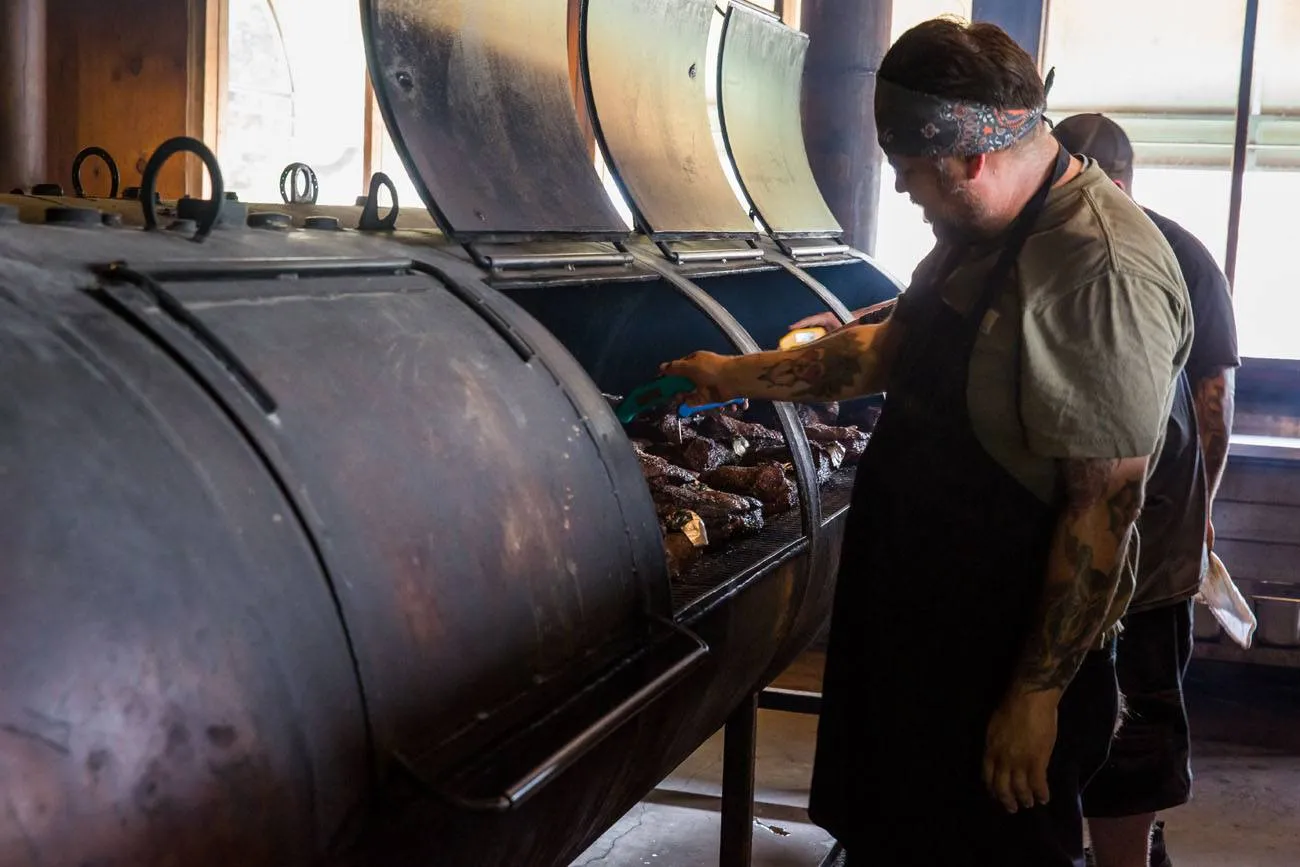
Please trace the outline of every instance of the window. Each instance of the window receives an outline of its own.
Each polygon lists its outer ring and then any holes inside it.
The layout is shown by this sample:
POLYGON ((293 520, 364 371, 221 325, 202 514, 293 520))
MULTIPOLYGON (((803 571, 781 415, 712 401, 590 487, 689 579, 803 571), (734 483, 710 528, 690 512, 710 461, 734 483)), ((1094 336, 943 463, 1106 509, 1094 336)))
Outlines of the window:
POLYGON ((1251 113, 1249 120, 1234 297, 1237 313, 1240 348, 1243 357, 1300 359, 1300 338, 1295 327, 1300 321, 1300 262, 1290 248, 1296 243, 1293 216, 1296 201, 1300 201, 1300 66, 1294 53, 1300 42, 1300 5, 1291 0, 1260 0, 1251 113))
POLYGON ((219 120, 218 151, 228 190, 236 191, 246 201, 280 202, 279 176, 291 162, 305 162, 316 172, 320 186, 319 202, 326 204, 353 204, 364 179, 365 103, 365 54, 361 34, 358 4, 353 0, 229 0, 227 71, 228 89, 219 120))
POLYGON ((1124 0, 1052 0, 1048 12, 1043 68, 1056 67, 1055 85, 1049 99, 1049 116, 1058 120, 1079 112, 1104 112, 1126 129, 1135 149, 1134 196, 1142 204, 1179 222, 1198 237, 1223 265, 1225 261, 1231 180, 1232 153, 1245 0, 1223 0, 1189 15, 1182 0, 1149 0, 1143 4, 1124 0))
MULTIPOLYGON (((876 260, 902 282, 907 283, 915 267, 934 245, 934 236, 930 226, 922 219, 921 210, 895 189, 895 175, 886 161, 882 166, 875 254, 876 260)), ((955 15, 966 20, 971 16, 971 0, 894 0, 890 44, 907 30, 923 21, 943 15, 955 15)))
MULTIPOLYGON (((1059 118, 1078 111, 1103 111, 1125 127, 1136 148, 1134 195, 1139 202, 1176 220, 1198 236, 1223 267, 1229 260, 1228 226, 1234 217, 1231 196, 1236 121, 1246 9, 1245 0, 1227 0, 1198 7, 1191 15, 1182 0, 1050 0, 1044 67, 1056 66, 1057 78, 1051 101, 1052 115, 1059 118)), ((1246 133, 1243 195, 1240 203, 1234 291, 1240 351, 1243 357, 1300 359, 1300 344, 1291 325, 1300 314, 1300 264, 1289 254, 1287 216, 1300 191, 1300 68, 1294 61, 1294 46, 1300 43, 1300 6, 1288 0, 1260 0, 1254 65, 1254 84, 1246 133)))

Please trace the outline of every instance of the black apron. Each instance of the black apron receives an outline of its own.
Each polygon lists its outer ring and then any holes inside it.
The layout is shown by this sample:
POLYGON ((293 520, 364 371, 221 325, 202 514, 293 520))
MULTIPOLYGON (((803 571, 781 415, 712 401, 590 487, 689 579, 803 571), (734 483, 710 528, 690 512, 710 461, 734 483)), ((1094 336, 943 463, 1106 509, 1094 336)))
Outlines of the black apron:
MULTIPOLYGON (((846 844, 853 859, 855 837, 867 852, 882 827, 928 821, 933 837, 954 833, 969 820, 998 822, 1006 815, 982 785, 982 765, 988 720, 1007 690, 1042 588, 1058 508, 1039 499, 985 452, 972 427, 967 398, 969 363, 981 324, 1001 291, 1053 185, 1069 167, 1069 155, 1061 149, 1054 170, 1012 226, 1009 239, 972 310, 964 316, 944 303, 941 290, 950 270, 936 282, 910 289, 908 328, 892 370, 884 408, 859 468, 846 530, 829 641, 810 808, 812 818, 846 844)), ((928 863, 950 865, 975 861, 935 859, 928 863)))

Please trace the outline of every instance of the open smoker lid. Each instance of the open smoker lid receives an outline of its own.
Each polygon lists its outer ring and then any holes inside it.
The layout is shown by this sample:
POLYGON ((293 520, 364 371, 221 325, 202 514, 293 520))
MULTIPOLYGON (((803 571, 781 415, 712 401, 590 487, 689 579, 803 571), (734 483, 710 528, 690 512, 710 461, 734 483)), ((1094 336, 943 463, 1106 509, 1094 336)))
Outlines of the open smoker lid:
POLYGON ((763 223, 778 238, 838 237, 843 231, 821 194, 811 168, 802 132, 801 87, 809 41, 807 35, 788 27, 770 13, 733 3, 727 12, 719 63, 719 104, 723 133, 741 184, 763 223))
POLYGON ((757 236, 756 226, 730 185, 715 143, 708 102, 708 42, 715 9, 714 0, 587 0, 583 21, 582 45, 594 121, 614 171, 638 219, 638 225, 655 238, 757 236))
POLYGON ((622 238, 629 233, 601 185, 578 122, 569 75, 567 0, 360 0, 369 72, 388 129, 416 188, 445 232, 459 240, 543 237, 622 238))

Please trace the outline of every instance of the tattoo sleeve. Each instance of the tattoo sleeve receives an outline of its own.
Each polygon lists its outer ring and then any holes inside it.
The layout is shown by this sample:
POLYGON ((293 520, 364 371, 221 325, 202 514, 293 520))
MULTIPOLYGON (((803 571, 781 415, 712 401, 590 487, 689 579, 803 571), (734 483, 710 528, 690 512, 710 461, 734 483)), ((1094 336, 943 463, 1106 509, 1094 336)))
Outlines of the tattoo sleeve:
POLYGON ((733 364, 736 392, 752 399, 791 401, 829 402, 883 392, 890 362, 897 348, 902 326, 888 320, 884 324, 845 327, 803 348, 784 351, 771 351, 737 357, 733 364))
POLYGON ((1097 647, 1102 627, 1114 601, 1135 521, 1142 507, 1147 458, 1113 460, 1072 460, 1061 462, 1066 501, 1053 538, 1043 595, 1016 674, 1016 688, 1021 692, 1064 690, 1077 672, 1087 652, 1097 647))
POLYGON ((1234 412, 1235 371, 1229 368, 1219 370, 1210 375, 1196 380, 1194 400, 1202 454, 1206 470, 1210 502, 1216 496, 1226 463, 1234 412))

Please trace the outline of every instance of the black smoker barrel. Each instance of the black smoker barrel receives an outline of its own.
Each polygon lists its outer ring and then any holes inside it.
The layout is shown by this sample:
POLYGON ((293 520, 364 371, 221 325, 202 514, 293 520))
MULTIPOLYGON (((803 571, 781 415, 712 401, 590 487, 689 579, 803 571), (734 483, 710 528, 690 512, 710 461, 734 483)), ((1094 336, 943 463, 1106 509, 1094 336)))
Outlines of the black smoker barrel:
POLYGON ((732 196, 710 143, 702 76, 712 3, 587 0, 583 76, 605 150, 637 214, 631 234, 608 202, 577 128, 567 63, 567 0, 366 0, 362 6, 371 76, 388 126, 439 231, 319 209, 309 203, 266 205, 167 204, 156 230, 137 229, 149 202, 10 196, 22 221, 0 220, 0 417, 3 421, 0 592, 0 779, 10 808, 0 815, 0 867, 56 864, 332 867, 562 867, 637 802, 799 652, 826 621, 852 468, 830 473, 792 405, 755 405, 747 415, 783 441, 794 506, 717 545, 675 580, 633 432, 620 426, 605 396, 653 379, 661 362, 699 348, 741 353, 771 347, 792 319, 827 308, 839 313, 889 283, 823 226, 782 234, 760 210, 762 233, 732 196), (600 96, 604 77, 642 84, 647 103, 620 118, 600 96), (599 50, 627 28, 670 35, 659 53, 646 38, 624 59, 599 50))

